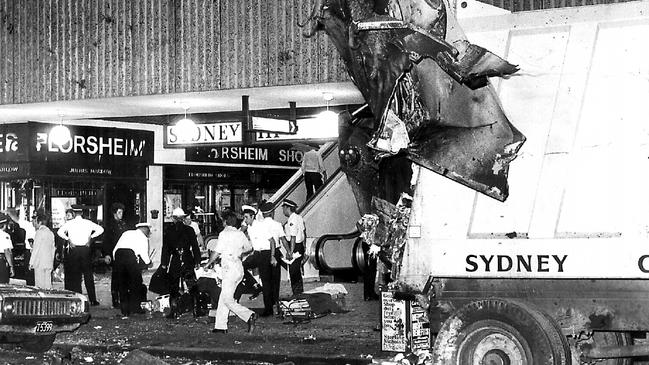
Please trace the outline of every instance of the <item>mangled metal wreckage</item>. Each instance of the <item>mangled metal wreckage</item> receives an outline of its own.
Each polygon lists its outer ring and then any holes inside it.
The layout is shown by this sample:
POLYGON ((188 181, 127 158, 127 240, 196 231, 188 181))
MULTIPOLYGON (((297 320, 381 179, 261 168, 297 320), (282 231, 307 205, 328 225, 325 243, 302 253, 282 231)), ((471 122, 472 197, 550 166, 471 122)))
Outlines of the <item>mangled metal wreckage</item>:
MULTIPOLYGON (((340 116, 339 148, 341 164, 356 198, 362 218, 358 225, 366 242, 380 248, 378 255, 393 281, 390 288, 414 297, 427 307, 432 331, 437 334, 433 350, 434 363, 441 364, 513 363, 520 364, 568 364, 576 358, 615 358, 649 353, 649 346, 631 346, 631 332, 649 328, 647 317, 638 321, 632 302, 617 300, 607 293, 621 288, 617 282, 609 280, 586 280, 519 273, 501 277, 496 273, 488 273, 488 277, 446 275, 443 269, 431 274, 430 266, 422 265, 419 284, 400 277, 405 249, 420 233, 410 232, 410 219, 427 215, 423 197, 431 185, 419 186, 417 177, 428 169, 500 201, 508 197, 507 177, 509 165, 525 141, 525 137, 508 121, 488 77, 506 77, 517 72, 517 67, 486 50, 467 41, 454 15, 454 10, 447 0, 317 0, 304 34, 310 37, 323 30, 337 49, 353 81, 364 97, 370 112, 345 113, 340 116), (607 298, 599 302, 590 298, 607 298)), ((410 250, 411 262, 435 259, 461 249, 440 247, 440 243, 420 241, 418 247, 410 250)), ((634 281, 624 286, 624 292, 647 291, 642 282, 634 281)), ((537 254, 539 270, 554 256, 537 254)), ((466 263, 457 261, 462 270, 470 271, 473 257, 467 254, 466 263)), ((522 265, 531 264, 532 255, 518 255, 525 260, 522 265)), ((567 256, 556 256, 561 267, 567 256)), ((627 363, 610 360, 610 364, 627 363)))
MULTIPOLYGON (((483 48, 468 42, 444 0, 383 1, 319 0, 309 18, 311 26, 305 35, 312 36, 319 30, 324 30, 339 52, 353 81, 364 97, 371 112, 352 116, 348 113, 341 115, 339 146, 342 167, 351 183, 361 213, 383 213, 370 234, 364 233, 365 239, 393 243, 389 247, 403 246, 406 237, 396 227, 406 228, 409 209, 402 207, 398 211, 394 195, 379 190, 381 175, 399 173, 390 167, 382 169, 382 161, 401 157, 503 202, 508 196, 507 174, 509 165, 526 139, 507 119, 488 77, 512 75, 518 68, 483 48), (402 222, 388 229, 390 216, 402 222), (395 241, 395 234, 403 238, 395 241)), ((402 182, 397 192, 411 192, 407 183, 402 182)), ((399 249, 390 255, 399 256, 399 249)), ((411 173, 405 175, 410 180, 411 173)))

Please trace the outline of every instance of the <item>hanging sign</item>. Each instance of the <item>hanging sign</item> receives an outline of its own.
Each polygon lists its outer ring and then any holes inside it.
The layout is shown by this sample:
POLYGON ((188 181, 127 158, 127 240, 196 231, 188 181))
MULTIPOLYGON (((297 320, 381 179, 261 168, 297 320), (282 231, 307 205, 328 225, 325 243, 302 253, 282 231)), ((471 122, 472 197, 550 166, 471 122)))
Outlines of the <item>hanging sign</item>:
POLYGON ((165 127, 165 137, 164 141, 165 147, 188 145, 213 145, 217 144, 242 142, 242 125, 240 121, 223 121, 223 122, 200 124, 196 124, 190 131, 183 130, 179 130, 177 126, 173 125, 165 127))
POLYGON ((270 165, 288 167, 296 167, 300 166, 304 154, 302 151, 292 150, 292 144, 286 143, 281 144, 275 144, 253 145, 248 146, 240 145, 227 145, 211 147, 198 147, 186 149, 186 160, 200 162, 213 162, 235 164, 258 165, 262 165, 266 166, 270 165))

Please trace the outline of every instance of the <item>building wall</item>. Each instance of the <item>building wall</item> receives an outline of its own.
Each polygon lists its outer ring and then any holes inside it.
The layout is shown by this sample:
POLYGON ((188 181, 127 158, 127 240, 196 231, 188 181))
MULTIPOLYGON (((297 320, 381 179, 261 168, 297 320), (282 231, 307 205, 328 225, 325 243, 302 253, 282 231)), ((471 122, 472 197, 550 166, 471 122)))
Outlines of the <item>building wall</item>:
POLYGON ((310 39, 304 38, 296 22, 308 16, 315 0, 288 1, 186 0, 0 0, 0 104, 10 104, 212 90, 347 81, 348 76, 338 55, 324 34, 310 39))

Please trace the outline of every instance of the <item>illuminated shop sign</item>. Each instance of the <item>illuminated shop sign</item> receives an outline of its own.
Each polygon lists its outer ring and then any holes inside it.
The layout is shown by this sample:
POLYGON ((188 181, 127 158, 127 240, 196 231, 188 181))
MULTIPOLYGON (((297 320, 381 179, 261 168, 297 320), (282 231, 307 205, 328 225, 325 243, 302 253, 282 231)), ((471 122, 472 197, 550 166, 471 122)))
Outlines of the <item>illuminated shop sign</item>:
POLYGON ((226 145, 210 147, 195 147, 186 149, 186 160, 198 162, 210 162, 236 164, 259 165, 267 166, 270 165, 286 167, 296 167, 300 166, 303 156, 303 152, 291 149, 292 144, 286 143, 280 144, 265 144, 245 146, 241 145, 226 145))
MULTIPOLYGON (((243 140, 242 125, 240 121, 225 121, 215 123, 197 124, 193 130, 189 131, 181 131, 175 126, 166 126, 164 143, 165 147, 179 147, 196 146, 200 145, 205 146, 216 146, 232 144, 241 144, 243 140)), ((286 123, 286 131, 290 131, 296 133, 285 134, 277 132, 264 132, 260 131, 254 132, 255 141, 260 142, 282 142, 306 140, 335 140, 338 136, 338 126, 337 121, 333 121, 321 120, 317 118, 308 118, 296 120, 297 130, 295 131, 295 126, 290 128, 288 121, 279 121, 286 123)), ((257 122, 262 123, 258 121, 266 118, 258 118, 257 122)))
POLYGON ((4 176, 91 176, 111 178, 144 178, 146 174, 146 166, 153 163, 154 143, 154 132, 138 130, 87 126, 68 125, 72 139, 59 147, 49 139, 49 132, 56 124, 29 122, 28 123, 6 124, 0 125, 0 163, 4 162, 4 176))
POLYGON ((165 144, 170 146, 177 145, 182 145, 213 144, 237 142, 242 142, 242 129, 240 120, 239 121, 225 122, 203 124, 197 124, 191 131, 181 130, 174 125, 165 127, 165 144))

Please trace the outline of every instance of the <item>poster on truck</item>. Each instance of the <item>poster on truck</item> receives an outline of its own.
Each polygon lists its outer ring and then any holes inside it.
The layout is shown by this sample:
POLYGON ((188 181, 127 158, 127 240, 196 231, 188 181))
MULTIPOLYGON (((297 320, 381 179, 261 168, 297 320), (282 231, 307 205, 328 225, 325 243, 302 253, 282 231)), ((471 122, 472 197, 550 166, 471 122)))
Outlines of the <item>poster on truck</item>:
POLYGON ((382 351, 406 352, 406 316, 407 308, 405 300, 396 300, 392 292, 382 292, 381 298, 382 326, 381 340, 382 344, 382 351))

